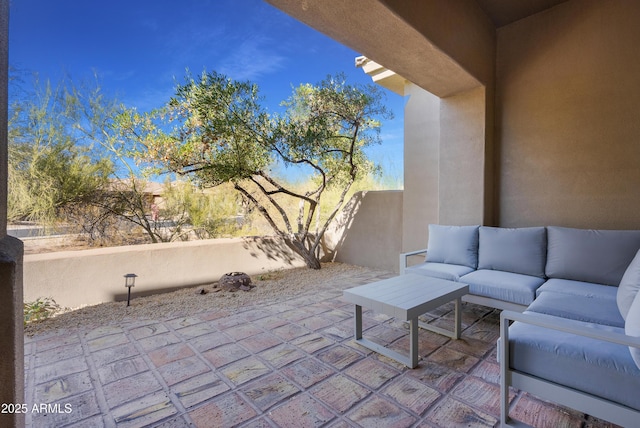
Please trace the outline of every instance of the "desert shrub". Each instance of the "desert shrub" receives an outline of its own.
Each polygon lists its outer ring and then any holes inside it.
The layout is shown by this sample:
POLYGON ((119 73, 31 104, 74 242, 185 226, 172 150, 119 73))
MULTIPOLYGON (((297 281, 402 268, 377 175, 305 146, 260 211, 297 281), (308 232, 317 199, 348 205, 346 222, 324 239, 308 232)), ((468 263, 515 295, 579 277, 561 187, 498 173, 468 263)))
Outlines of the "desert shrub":
POLYGON ((33 301, 24 303, 24 321, 25 325, 31 322, 43 320, 52 316, 61 309, 54 299, 49 297, 44 298, 40 297, 33 301))

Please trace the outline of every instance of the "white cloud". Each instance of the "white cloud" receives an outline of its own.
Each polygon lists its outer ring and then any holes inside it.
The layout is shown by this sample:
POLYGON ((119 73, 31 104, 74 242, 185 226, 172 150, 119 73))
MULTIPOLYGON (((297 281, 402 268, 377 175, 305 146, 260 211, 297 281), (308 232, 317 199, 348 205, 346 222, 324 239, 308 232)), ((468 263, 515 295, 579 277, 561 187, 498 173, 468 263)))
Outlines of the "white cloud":
POLYGON ((255 80, 263 75, 275 72, 283 68, 288 59, 284 56, 276 51, 273 44, 268 38, 257 36, 252 38, 244 40, 237 48, 227 56, 221 60, 219 71, 237 80, 255 80))
POLYGON ((168 62, 167 67, 174 73, 182 73, 188 67, 194 74, 198 74, 204 70, 221 72, 237 80, 254 80, 267 74, 276 72, 284 68, 291 50, 279 36, 287 25, 290 19, 278 11, 258 0, 245 0, 245 3, 239 3, 235 0, 221 1, 217 0, 206 7, 192 7, 181 11, 179 20, 165 33, 158 32, 164 40, 165 54, 168 62))

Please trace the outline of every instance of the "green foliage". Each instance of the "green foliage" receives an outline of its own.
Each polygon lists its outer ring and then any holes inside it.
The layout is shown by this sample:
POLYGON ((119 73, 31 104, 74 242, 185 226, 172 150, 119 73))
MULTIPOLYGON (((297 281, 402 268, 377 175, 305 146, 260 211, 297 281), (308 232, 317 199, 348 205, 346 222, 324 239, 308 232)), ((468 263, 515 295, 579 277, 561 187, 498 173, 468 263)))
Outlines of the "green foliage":
MULTIPOLYGON (((208 187, 252 177, 256 172, 268 167, 272 160, 265 139, 270 138, 269 133, 272 126, 270 118, 260 105, 257 86, 246 82, 236 82, 219 74, 202 74, 199 81, 189 79, 187 84, 178 87, 176 96, 169 102, 167 111, 155 112, 178 123, 175 132, 169 135, 147 129, 143 140, 146 147, 145 159, 153 161, 161 161, 169 170, 183 174, 193 173, 198 182, 208 187)), ((138 117, 138 123, 149 123, 150 119, 143 120, 138 117)))
POLYGON ((24 324, 25 324, 46 319, 52 316, 61 309, 54 299, 49 297, 45 298, 41 297, 31 302, 25 302, 23 306, 24 318, 24 324))
POLYGON ((9 220, 33 220, 48 224, 63 223, 75 225, 87 235, 93 244, 104 245, 169 241, 264 233, 268 227, 289 242, 311 267, 319 267, 319 247, 324 231, 348 197, 373 177, 378 169, 367 159, 364 148, 379 142, 379 119, 390 116, 382 103, 382 95, 378 88, 348 85, 342 75, 330 77, 316 85, 300 85, 283 104, 284 114, 271 114, 263 107, 257 86, 249 82, 238 82, 217 73, 206 73, 198 78, 188 78, 164 108, 144 114, 120 104, 103 93, 97 83, 77 85, 67 79, 55 87, 35 81, 33 91, 14 91, 10 108, 9 135, 9 220), (158 203, 158 191, 148 191, 154 177, 165 172, 189 176, 191 181, 166 183, 158 203), (274 170, 276 166, 303 168, 309 179, 293 184, 280 178, 274 170))
POLYGON ((22 220, 33 220, 52 225, 59 217, 64 206, 82 201, 88 201, 97 190, 103 187, 112 171, 113 166, 109 158, 93 159, 92 154, 93 146, 84 142, 77 131, 73 117, 78 109, 77 101, 71 93, 71 85, 64 83, 54 89, 49 83, 43 85, 36 81, 34 92, 22 92, 22 96, 13 100, 10 106, 9 133, 9 156, 8 169, 9 173, 8 216, 9 221, 22 220))
POLYGON ((300 86, 294 90, 294 94, 283 104, 287 109, 286 117, 280 123, 279 136, 274 147, 282 154, 285 163, 299 163, 308 164, 315 169, 317 179, 325 180, 319 184, 342 187, 375 171, 374 165, 367 159, 363 149, 373 144, 379 143, 379 132, 380 122, 373 118, 378 116, 388 117, 388 113, 380 101, 382 94, 376 86, 358 87, 346 84, 343 75, 329 77, 315 86, 307 84, 300 86))
MULTIPOLYGON (((228 186, 223 185, 218 188, 204 191, 189 182, 165 183, 163 195, 163 201, 160 207, 160 218, 169 219, 176 225, 181 225, 180 229, 187 233, 191 233, 200 239, 235 236, 242 233, 242 219, 240 214, 237 192, 228 186)), ((182 235, 185 239, 189 237, 182 235)))
POLYGON ((174 121, 173 132, 162 133, 157 126, 135 134, 147 149, 139 154, 140 159, 160 164, 170 171, 182 175, 190 175, 200 186, 211 187, 229 183, 241 194, 246 204, 254 207, 276 233, 289 241, 310 267, 319 268, 319 247, 322 236, 342 205, 354 182, 371 174, 376 169, 366 156, 364 148, 379 142, 379 118, 391 116, 382 103, 382 93, 377 87, 348 85, 343 75, 331 76, 316 85, 302 84, 283 105, 287 111, 281 115, 269 114, 261 104, 257 86, 248 82, 238 82, 214 72, 202 75, 198 80, 189 77, 186 84, 179 86, 166 111, 138 119, 138 124, 148 124, 162 115, 174 121), (312 178, 306 187, 292 186, 275 176, 271 168, 276 163, 286 166, 303 166, 312 178), (339 196, 321 222, 319 209, 322 196, 326 189, 336 189, 339 196), (297 212, 293 214, 286 208, 292 200, 297 202, 297 212), (315 217, 315 231, 310 231, 315 217))

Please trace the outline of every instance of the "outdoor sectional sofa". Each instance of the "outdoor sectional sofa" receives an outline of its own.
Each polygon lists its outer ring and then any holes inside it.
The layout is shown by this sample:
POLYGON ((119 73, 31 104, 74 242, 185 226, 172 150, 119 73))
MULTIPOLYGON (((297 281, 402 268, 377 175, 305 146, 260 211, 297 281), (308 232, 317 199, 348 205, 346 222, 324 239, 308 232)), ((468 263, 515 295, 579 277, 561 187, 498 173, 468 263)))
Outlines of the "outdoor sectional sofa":
POLYGON ((501 309, 501 334, 498 351, 501 368, 501 420, 505 427, 509 422, 509 386, 623 426, 640 426, 640 297, 636 297, 640 288, 640 231, 589 230, 558 227, 499 228, 479 226, 452 226, 430 225, 428 249, 401 254, 401 273, 416 273, 469 284, 469 294, 462 300, 501 309), (427 252, 424 262, 414 266, 406 266, 409 256, 427 252))

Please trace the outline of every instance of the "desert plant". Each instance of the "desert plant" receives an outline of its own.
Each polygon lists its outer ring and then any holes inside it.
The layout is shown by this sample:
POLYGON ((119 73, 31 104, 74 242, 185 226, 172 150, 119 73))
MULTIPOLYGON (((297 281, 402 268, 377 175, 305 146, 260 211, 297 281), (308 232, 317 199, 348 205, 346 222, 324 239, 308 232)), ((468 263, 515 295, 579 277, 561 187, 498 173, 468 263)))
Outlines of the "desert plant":
POLYGON ((63 81, 56 87, 47 82, 43 84, 36 80, 32 91, 18 91, 19 95, 14 95, 9 106, 8 141, 8 220, 34 220, 51 227, 60 221, 61 209, 70 204, 86 203, 98 189, 104 186, 113 170, 113 164, 110 159, 96 157, 93 143, 77 132, 77 120, 79 105, 76 86, 70 81, 63 81))
POLYGON ((38 321, 49 318, 61 309, 54 299, 49 297, 44 298, 40 297, 33 301, 24 303, 24 323, 25 325, 31 322, 38 321))

